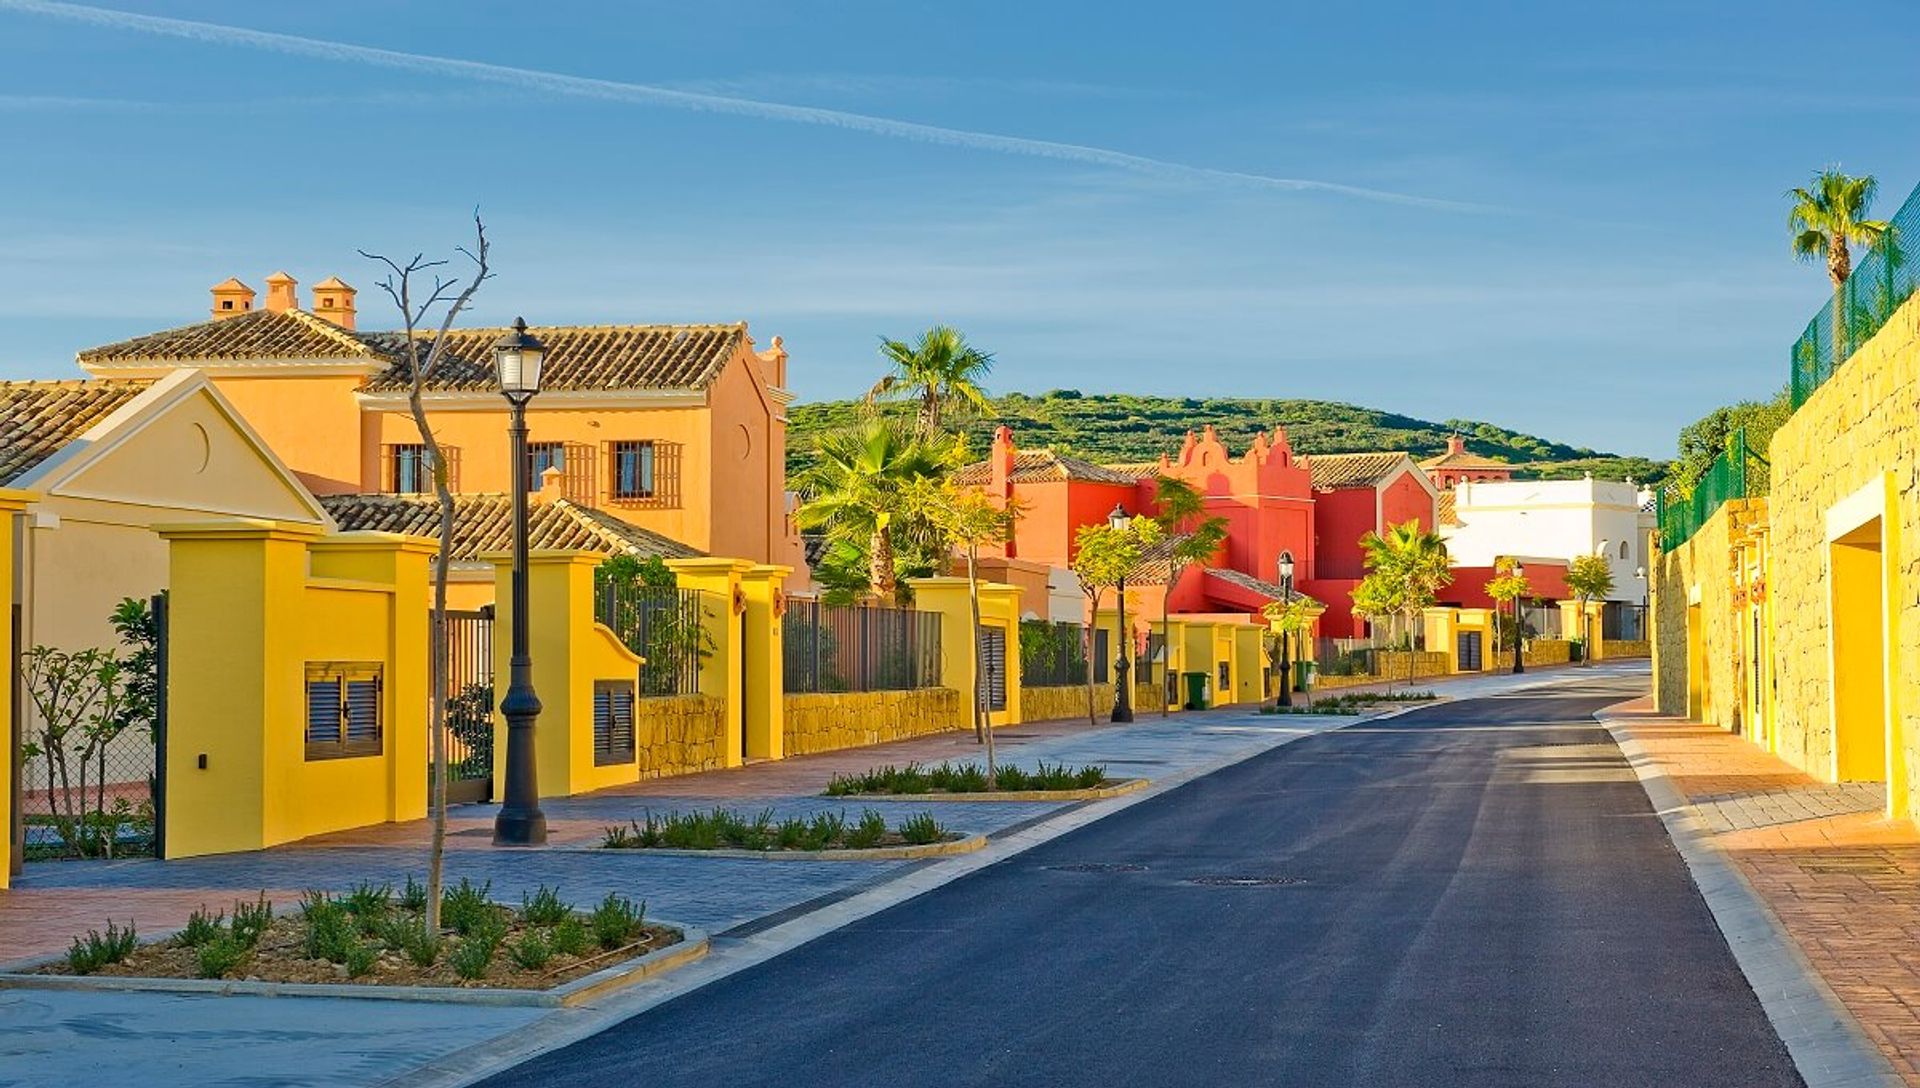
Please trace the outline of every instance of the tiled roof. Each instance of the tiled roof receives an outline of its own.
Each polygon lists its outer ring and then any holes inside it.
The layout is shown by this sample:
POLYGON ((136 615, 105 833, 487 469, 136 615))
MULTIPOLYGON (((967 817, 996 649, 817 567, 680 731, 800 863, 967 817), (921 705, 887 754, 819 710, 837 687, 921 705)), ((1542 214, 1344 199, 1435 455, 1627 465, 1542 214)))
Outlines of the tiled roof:
POLYGON ((1312 486, 1316 491, 1375 486, 1390 475, 1409 458, 1404 451, 1376 452, 1339 454, 1314 454, 1307 458, 1311 473, 1312 486))
MULTIPOLYGON (((1071 480, 1128 485, 1135 483, 1139 476, 1081 459, 1058 454, 1048 449, 1016 451, 1010 480, 1017 483, 1071 480)), ((952 477, 956 483, 975 486, 991 482, 991 470, 987 461, 978 461, 959 469, 952 477)))
POLYGON ((0 484, 11 484, 147 389, 144 383, 112 381, 0 381, 0 484))
POLYGON ((1511 470, 1515 467, 1512 463, 1486 457, 1463 450, 1459 452, 1447 452, 1422 460, 1418 464, 1423 469, 1432 469, 1441 468, 1511 470))
MULTIPOLYGON (((1219 568, 1207 568, 1206 575, 1261 595, 1273 601, 1279 601, 1284 593, 1283 588, 1277 584, 1263 580, 1239 570, 1219 568)), ((1316 604, 1322 603, 1295 589, 1292 599, 1311 601, 1316 604)))
POLYGON ((1110 463, 1100 466, 1109 472, 1116 473, 1135 481, 1154 478, 1162 475, 1163 467, 1159 461, 1110 463))
MULTIPOLYGON (((748 336, 744 324, 725 325, 577 326, 528 328, 547 348, 541 380, 542 390, 561 391, 654 389, 706 389, 748 336)), ((431 386, 440 391, 490 391, 496 389, 493 346, 505 329, 453 329, 431 386)), ((399 334, 388 333, 363 336, 396 362, 392 369, 368 382, 368 391, 404 391, 407 387, 407 372, 401 362, 405 339, 399 334)))
POLYGON ((1439 492, 1436 504, 1436 514, 1438 525, 1459 525, 1456 509, 1456 493, 1449 489, 1444 489, 1439 492))
POLYGON ((389 361, 352 333, 303 311, 254 310, 232 317, 155 333, 79 352, 81 364, 205 362, 282 359, 362 360, 372 364, 389 361))
MULTIPOLYGON (((536 550, 593 550, 646 557, 693 558, 703 554, 695 549, 602 512, 564 499, 546 503, 531 503, 529 509, 529 548, 536 550)), ((342 531, 381 531, 436 538, 438 533, 438 506, 431 495, 346 494, 321 497, 321 501, 342 531)), ((456 494, 453 563, 473 563, 484 554, 509 552, 512 545, 512 504, 508 494, 456 494)))
MULTIPOLYGON (((408 386, 403 332, 351 332, 302 310, 258 311, 152 334, 80 352, 79 362, 99 366, 292 360, 362 361, 385 369, 367 382, 367 391, 404 391, 408 386)), ((548 346, 542 377, 543 391, 706 389, 747 339, 745 324, 725 325, 654 325, 541 327, 528 330, 548 346)), ((505 329, 451 329, 445 351, 430 387, 436 391, 492 391, 495 387, 493 345, 505 329)))

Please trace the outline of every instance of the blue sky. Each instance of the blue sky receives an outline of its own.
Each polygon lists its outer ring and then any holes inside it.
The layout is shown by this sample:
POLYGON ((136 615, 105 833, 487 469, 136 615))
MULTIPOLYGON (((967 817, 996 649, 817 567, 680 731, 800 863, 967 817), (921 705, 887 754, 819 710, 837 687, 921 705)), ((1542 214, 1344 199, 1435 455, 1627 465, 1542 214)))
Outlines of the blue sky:
POLYGON ((479 296, 475 323, 749 321, 757 338, 784 335, 802 400, 853 394, 876 374, 875 339, 950 321, 998 357, 994 388, 1336 398, 1428 418, 1474 417, 1596 448, 1665 456, 1678 426, 1718 404, 1783 385, 1789 345, 1823 298, 1824 273, 1787 256, 1783 191, 1826 163, 1880 176, 1886 213, 1920 180, 1920 91, 1910 75, 1920 24, 1898 3, 1851 4, 1842 49, 1789 4, 1186 3, 1181 6, 907 0, 470 3, 143 4, 119 10, 413 54, 1094 149, 1065 151, 860 122, 814 123, 755 108, 695 109, 635 90, 253 43, 219 32, 159 33, 0 0, 0 375, 70 376, 74 350, 203 316, 210 283, 285 268, 306 284, 336 274, 362 288, 362 327, 389 325, 359 249, 443 253, 465 240, 472 206, 487 217, 500 275, 479 296), (1335 187, 1298 189, 1229 175, 1311 180, 1335 187), (1109 151, 1171 165, 1116 163, 1109 151))

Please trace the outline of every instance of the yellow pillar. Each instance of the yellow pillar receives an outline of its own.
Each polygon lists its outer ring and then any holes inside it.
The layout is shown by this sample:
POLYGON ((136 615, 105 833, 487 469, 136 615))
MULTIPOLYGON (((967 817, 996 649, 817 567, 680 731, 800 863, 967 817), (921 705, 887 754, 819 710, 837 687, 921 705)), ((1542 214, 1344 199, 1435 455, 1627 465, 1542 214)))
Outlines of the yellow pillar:
POLYGON ((370 582, 392 587, 393 605, 384 673, 387 705, 395 709, 388 729, 390 821, 422 818, 428 813, 429 783, 419 768, 431 768, 429 663, 432 590, 430 567, 438 542, 429 538, 382 532, 340 533, 314 541, 310 547, 312 576, 370 582))
MULTIPOLYGON (((533 550, 528 555, 529 652, 532 664, 532 682, 542 708, 535 727, 535 762, 539 796, 566 796, 585 788, 576 730, 587 736, 585 764, 591 766, 592 683, 586 672, 582 647, 594 624, 593 572, 605 557, 599 553, 567 550, 533 550)), ((494 718, 494 796, 504 796, 507 734, 505 719, 497 713, 497 701, 507 690, 510 682, 512 617, 511 556, 491 553, 482 557, 495 563, 497 613, 493 629, 496 706, 494 718)))
MULTIPOLYGON (((961 577, 936 577, 910 580, 918 608, 941 615, 942 686, 959 692, 961 713, 955 728, 972 728, 978 654, 972 630, 972 610, 968 579, 961 577)), ((996 727, 1019 722, 1018 629, 1020 588, 1002 583, 980 582, 981 627, 996 627, 1005 633, 1006 709, 988 712, 989 724, 996 727)))
POLYGON ((155 527, 170 546, 167 776, 166 855, 176 857, 257 849, 267 845, 267 828, 278 824, 281 793, 277 775, 305 736, 301 623, 309 544, 320 534, 317 527, 256 520, 235 520, 155 527))
POLYGON ((723 767, 740 766, 744 760, 743 732, 746 719, 742 685, 744 675, 743 618, 749 604, 742 580, 756 565, 746 560, 722 558, 670 559, 665 564, 675 572, 680 589, 700 591, 704 630, 711 641, 712 651, 702 664, 700 693, 723 699, 724 717, 721 751, 723 767))
MULTIPOLYGON (((13 867, 20 860, 13 855, 16 831, 11 825, 12 767, 22 739, 17 732, 22 725, 13 719, 15 677, 12 668, 0 669, 0 716, 4 716, 4 724, 0 726, 0 739, 6 746, 0 753, 0 889, 8 888, 13 867)), ((10 617, 14 603, 14 564, 15 519, 37 496, 30 492, 0 488, 0 618, 10 617)), ((13 661, 12 623, 0 623, 0 660, 13 661)))
POLYGON ((746 698, 743 710, 745 757, 749 759, 779 759, 784 757, 784 663, 783 642, 784 580, 793 572, 790 566, 757 564, 740 576, 746 605, 742 655, 746 698))
POLYGON ((1579 600, 1563 600, 1558 603, 1562 616, 1562 633, 1565 638, 1581 640, 1582 651, 1587 660, 1599 660, 1602 656, 1599 645, 1602 640, 1600 617, 1603 606, 1601 602, 1587 602, 1584 608, 1579 600), (1586 622, 1583 624, 1583 610, 1586 622))
POLYGON ((1422 610, 1426 648, 1431 651, 1438 647, 1447 657, 1449 673, 1462 672, 1459 656, 1458 634, 1459 630, 1459 610, 1447 607, 1430 607, 1422 610))

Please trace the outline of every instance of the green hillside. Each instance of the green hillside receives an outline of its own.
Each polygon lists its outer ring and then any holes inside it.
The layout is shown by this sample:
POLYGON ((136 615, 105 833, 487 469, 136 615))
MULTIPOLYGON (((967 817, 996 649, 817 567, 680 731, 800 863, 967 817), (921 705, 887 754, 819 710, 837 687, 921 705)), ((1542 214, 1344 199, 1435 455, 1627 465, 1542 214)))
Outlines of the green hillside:
MULTIPOLYGON (((1120 394, 1085 395, 1073 390, 1055 390, 1036 396, 1014 393, 995 398, 990 414, 966 425, 975 452, 985 451, 996 425, 1009 424, 1022 447, 1052 446, 1058 451, 1101 462, 1155 459, 1161 452, 1176 453, 1185 433, 1212 424, 1231 450, 1242 453, 1256 432, 1284 425, 1296 453, 1326 453, 1405 449, 1417 459, 1444 451, 1449 434, 1465 434, 1472 452, 1521 465, 1523 475, 1536 478, 1576 478, 1589 471, 1596 477, 1658 482, 1668 463, 1575 447, 1472 420, 1429 421, 1332 401, 1286 399, 1178 398, 1120 394)), ((787 457, 790 476, 808 462, 816 433, 854 421, 863 408, 856 400, 792 405, 787 457)))

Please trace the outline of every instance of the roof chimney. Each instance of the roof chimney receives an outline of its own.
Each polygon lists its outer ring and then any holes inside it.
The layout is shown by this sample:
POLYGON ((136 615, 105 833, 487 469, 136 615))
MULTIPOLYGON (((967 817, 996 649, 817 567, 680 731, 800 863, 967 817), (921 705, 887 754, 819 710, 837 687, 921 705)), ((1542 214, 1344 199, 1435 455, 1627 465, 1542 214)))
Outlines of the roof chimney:
POLYGON ((355 302, 356 289, 337 278, 330 276, 313 287, 313 314, 347 330, 354 330, 356 317, 355 302))
POLYGON ((219 321, 238 316, 251 311, 256 294, 252 288, 235 278, 230 278, 211 287, 212 303, 212 320, 219 321))
POLYGON ((297 281, 283 270, 265 277, 268 291, 265 307, 269 312, 283 312, 298 308, 298 302, 296 289, 297 281))
POLYGON ((1451 434, 1447 440, 1447 452, 1450 454, 1459 454, 1465 452, 1466 444, 1463 436, 1456 434, 1451 434))

